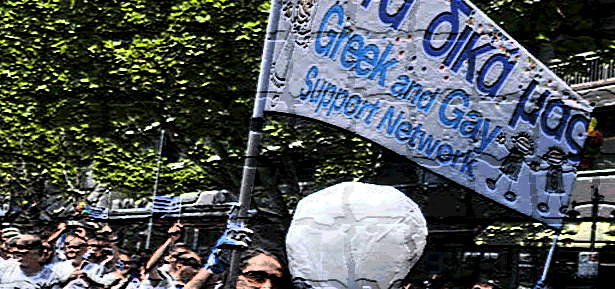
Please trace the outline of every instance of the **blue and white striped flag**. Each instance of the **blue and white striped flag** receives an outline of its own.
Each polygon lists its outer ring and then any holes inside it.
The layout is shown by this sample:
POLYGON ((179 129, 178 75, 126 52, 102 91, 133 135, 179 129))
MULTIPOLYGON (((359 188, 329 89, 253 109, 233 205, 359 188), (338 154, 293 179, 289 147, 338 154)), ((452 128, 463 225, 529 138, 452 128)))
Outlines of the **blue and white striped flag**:
POLYGON ((180 211, 180 199, 181 198, 177 197, 156 196, 153 203, 153 212, 156 213, 179 213, 180 211))
POLYGON ((90 218, 97 219, 108 219, 109 215, 109 210, 108 208, 104 208, 92 206, 90 209, 90 218))

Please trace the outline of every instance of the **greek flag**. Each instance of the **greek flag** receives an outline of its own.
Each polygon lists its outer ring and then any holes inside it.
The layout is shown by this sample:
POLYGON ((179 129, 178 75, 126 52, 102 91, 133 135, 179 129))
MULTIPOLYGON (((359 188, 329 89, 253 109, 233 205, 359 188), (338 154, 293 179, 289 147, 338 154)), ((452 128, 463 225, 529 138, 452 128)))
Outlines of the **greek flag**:
POLYGON ((104 208, 96 207, 92 206, 90 209, 90 218, 95 219, 108 219, 109 215, 109 211, 108 208, 104 208))
POLYGON ((173 213, 179 213, 180 211, 180 198, 178 197, 174 197, 156 196, 153 203, 153 212, 156 213, 166 213, 164 214, 173 213))

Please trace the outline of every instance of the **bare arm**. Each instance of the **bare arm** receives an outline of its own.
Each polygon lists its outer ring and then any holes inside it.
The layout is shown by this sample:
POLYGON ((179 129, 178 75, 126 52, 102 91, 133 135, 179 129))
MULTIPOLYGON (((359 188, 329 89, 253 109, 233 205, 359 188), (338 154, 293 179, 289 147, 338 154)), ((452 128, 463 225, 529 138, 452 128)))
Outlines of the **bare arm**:
POLYGON ((60 223, 58 226, 58 231, 57 231, 50 236, 47 240, 47 243, 51 244, 55 244, 56 242, 66 230, 67 228, 67 227, 66 223, 60 223))
POLYGON ((102 282, 102 278, 93 278, 87 274, 83 274, 82 279, 83 280, 87 282, 91 289, 92 288, 105 288, 105 284, 102 282))
POLYGON ((176 224, 169 229, 170 236, 165 243, 156 250, 152 255, 148 261, 145 268, 145 273, 147 273, 153 269, 155 264, 157 264, 170 247, 181 237, 181 233, 182 227, 180 224, 176 224))
POLYGON ((178 238, 174 238, 174 236, 172 236, 167 239, 167 241, 154 252, 148 261, 146 265, 145 271, 147 273, 153 269, 154 267, 160 260, 167 251, 175 242, 178 238))
POLYGON ((201 289, 211 276, 213 273, 209 270, 205 268, 201 268, 197 274, 184 286, 184 289, 201 289))

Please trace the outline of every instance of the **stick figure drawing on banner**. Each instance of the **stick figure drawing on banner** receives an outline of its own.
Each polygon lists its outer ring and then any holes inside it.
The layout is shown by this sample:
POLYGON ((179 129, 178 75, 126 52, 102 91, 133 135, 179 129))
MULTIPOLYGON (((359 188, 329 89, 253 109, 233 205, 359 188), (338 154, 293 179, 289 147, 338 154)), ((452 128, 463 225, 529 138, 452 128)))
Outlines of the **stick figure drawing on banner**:
MULTIPOLYGON (((499 167, 500 173, 495 179, 489 178, 486 179, 487 186, 492 190, 496 189, 496 184, 502 175, 506 175, 511 181, 517 181, 523 164, 529 156, 534 154, 535 148, 535 143, 530 134, 525 132, 521 132, 512 138, 512 142, 514 146, 510 149, 508 149, 509 153, 503 160, 499 167)), ((505 142, 505 137, 500 142, 505 142)), ((509 183, 509 191, 511 185, 509 183)), ((496 159, 499 161, 503 159, 496 159)))
POLYGON ((563 179, 563 174, 575 171, 574 166, 568 166, 564 171, 564 166, 568 161, 568 157, 562 148, 553 146, 554 147, 549 147, 548 151, 542 156, 539 157, 547 163, 547 166, 543 168, 540 164, 535 162, 530 165, 530 168, 535 171, 547 170, 546 181, 544 192, 550 195, 565 195, 563 179))
POLYGON ((305 50, 309 46, 311 34, 311 26, 313 10, 316 5, 317 0, 284 0, 282 3, 282 15, 286 21, 290 23, 290 28, 284 38, 285 42, 277 57, 271 66, 273 67, 270 78, 275 87, 271 87, 280 92, 283 90, 287 82, 287 77, 291 68, 291 61, 295 46, 299 46, 305 50))

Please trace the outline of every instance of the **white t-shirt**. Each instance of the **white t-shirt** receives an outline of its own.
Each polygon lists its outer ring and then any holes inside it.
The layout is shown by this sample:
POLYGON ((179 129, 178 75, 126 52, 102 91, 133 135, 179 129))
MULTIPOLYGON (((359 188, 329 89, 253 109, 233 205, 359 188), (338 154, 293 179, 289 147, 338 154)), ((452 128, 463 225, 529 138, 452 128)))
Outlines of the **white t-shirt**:
POLYGON ((56 250, 53 255, 49 263, 52 265, 55 265, 61 262, 63 262, 67 260, 67 259, 63 252, 59 250, 56 250))
MULTIPOLYGON (((112 288, 113 288, 121 284, 124 284, 124 280, 117 280, 118 278, 115 274, 111 273, 108 273, 103 276, 102 280, 102 284, 109 285, 114 284, 112 288)), ((140 285, 140 281, 136 278, 133 278, 125 288, 126 289, 138 289, 140 285)))
POLYGON ((0 289, 60 289, 59 282, 59 276, 52 270, 51 266, 44 266, 36 275, 28 277, 23 272, 17 262, 4 262, 3 266, 0 267, 0 289))
MULTIPOLYGON (((84 266, 82 270, 92 279, 99 283, 104 284, 102 276, 100 276, 101 266, 98 264, 93 263, 89 263, 84 266)), ((90 287, 87 281, 80 278, 79 279, 73 280, 66 285, 63 289, 85 289, 90 287)), ((67 280, 70 275, 77 269, 73 267, 73 271, 72 271, 66 275, 62 274, 63 280, 67 280)), ((61 270, 61 267, 57 268, 61 270)), ((61 266, 66 266, 65 264, 61 266)), ((70 261, 65 261, 68 262, 70 261)), ((71 266, 72 268, 72 263, 71 266)))
POLYGON ((176 284, 174 278, 166 271, 159 268, 158 271, 159 274, 162 279, 155 287, 151 284, 151 282, 149 278, 145 278, 141 283, 139 289, 177 289, 176 284))
POLYGON ((66 282, 72 273, 76 271, 76 270, 72 263, 72 260, 68 260, 66 261, 60 262, 55 264, 52 268, 53 271, 59 276, 60 282, 64 283, 65 282, 66 282))
POLYGON ((135 278, 133 278, 129 283, 125 289, 139 289, 141 283, 139 279, 135 278))

